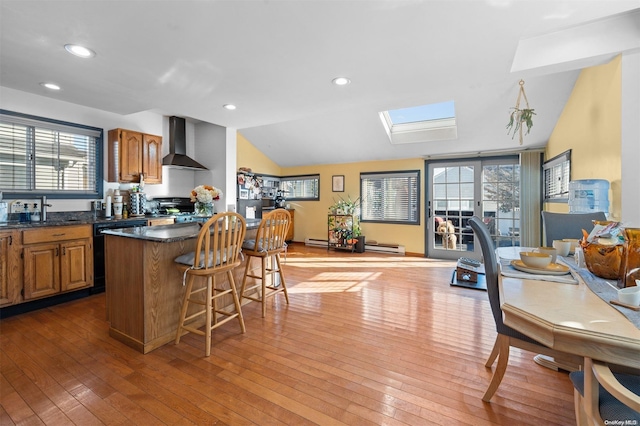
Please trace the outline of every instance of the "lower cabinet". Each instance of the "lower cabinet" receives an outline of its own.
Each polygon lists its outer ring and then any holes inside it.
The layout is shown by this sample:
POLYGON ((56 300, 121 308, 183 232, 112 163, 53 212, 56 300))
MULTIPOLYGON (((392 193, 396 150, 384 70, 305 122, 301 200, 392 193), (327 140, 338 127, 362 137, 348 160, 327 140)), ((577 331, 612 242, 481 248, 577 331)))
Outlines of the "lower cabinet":
POLYGON ((289 211, 291 218, 291 222, 286 236, 285 239, 286 242, 290 242, 293 240, 294 232, 294 218, 295 210, 290 209, 289 211))
POLYGON ((20 231, 14 230, 10 231, 4 231, 0 232, 0 307, 17 303, 21 300, 22 278, 22 261, 20 258, 20 231))
POLYGON ((24 280, 23 284, 25 301, 53 295, 59 293, 93 286, 93 261, 92 228, 89 224, 79 226, 62 226, 32 229, 22 231, 24 280))

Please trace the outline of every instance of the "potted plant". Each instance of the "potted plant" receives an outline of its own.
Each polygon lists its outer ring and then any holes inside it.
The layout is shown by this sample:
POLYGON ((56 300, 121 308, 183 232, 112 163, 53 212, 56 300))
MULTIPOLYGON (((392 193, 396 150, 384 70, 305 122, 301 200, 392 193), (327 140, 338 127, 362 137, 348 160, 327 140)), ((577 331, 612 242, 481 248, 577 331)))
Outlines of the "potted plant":
POLYGON ((513 111, 511 112, 509 121, 506 127, 508 130, 508 135, 513 129, 513 133, 512 140, 516 134, 519 130, 522 137, 522 129, 524 124, 527 128, 526 134, 530 134, 529 133, 533 125, 533 115, 535 115, 534 109, 527 108, 523 109, 516 108, 512 108, 513 111))
POLYGON ((533 126, 533 115, 535 115, 534 109, 530 108, 524 89, 524 81, 521 79, 519 83, 520 87, 515 106, 510 114, 509 122, 506 126, 508 135, 513 130, 512 140, 514 138, 516 133, 519 133, 519 140, 521 146, 523 142, 523 126, 527 126, 527 130, 526 134, 528 134, 533 126), (526 106, 525 108, 520 108, 520 103, 521 99, 524 99, 526 106))
MULTIPOLYGON (((364 252, 364 237, 362 234, 360 223, 360 206, 359 197, 355 200, 351 200, 349 196, 347 200, 341 198, 328 208, 331 214, 339 214, 352 216, 352 228, 349 232, 348 240, 350 241, 350 244, 355 244, 356 252, 364 252), (350 240, 358 240, 354 242, 350 240)), ((332 225, 330 222, 330 228, 332 225)), ((340 231, 344 233, 344 230, 340 231)))

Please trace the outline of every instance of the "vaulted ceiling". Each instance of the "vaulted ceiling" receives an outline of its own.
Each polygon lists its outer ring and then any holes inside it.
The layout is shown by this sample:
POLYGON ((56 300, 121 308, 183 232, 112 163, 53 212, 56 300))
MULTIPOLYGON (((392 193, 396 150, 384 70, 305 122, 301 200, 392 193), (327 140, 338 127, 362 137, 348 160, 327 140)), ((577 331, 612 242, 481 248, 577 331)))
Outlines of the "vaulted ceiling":
POLYGON ((544 146, 570 94, 581 67, 603 63, 618 53, 615 49, 586 54, 574 61, 555 60, 554 64, 523 60, 513 62, 518 54, 531 58, 559 47, 547 41, 522 54, 523 43, 638 9, 638 1, 610 0, 590 1, 490 0, 282 1, 274 0, 252 1, 84 1, 0 0, 0 85, 6 87, 124 115, 150 110, 164 115, 176 115, 238 129, 249 141, 282 167, 329 163, 434 156, 471 152, 490 152, 522 148, 504 129, 516 100, 519 80, 523 78, 530 106, 537 111, 532 132, 525 137, 523 148, 544 146), (454 140, 391 145, 377 114, 381 111, 454 99, 459 136, 454 140), (88 61, 67 54, 63 47, 67 43, 83 44, 98 53, 88 61), (352 83, 341 88, 330 83, 337 75, 350 78, 352 83), (38 84, 45 81, 57 82, 63 89, 52 93, 38 84), (234 112, 221 107, 230 102, 238 107, 234 112))

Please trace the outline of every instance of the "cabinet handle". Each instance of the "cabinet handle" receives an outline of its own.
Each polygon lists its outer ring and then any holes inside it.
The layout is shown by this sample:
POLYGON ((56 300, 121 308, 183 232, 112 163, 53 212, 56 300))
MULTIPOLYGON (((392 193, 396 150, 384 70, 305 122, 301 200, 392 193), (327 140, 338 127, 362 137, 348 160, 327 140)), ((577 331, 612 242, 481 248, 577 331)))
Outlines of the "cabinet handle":
POLYGON ((56 252, 55 256, 58 257, 59 255, 59 248, 56 248, 56 252))
POLYGON ((52 234, 52 236, 57 237, 66 235, 66 233, 62 233, 58 234, 52 234))
POLYGON ((11 247, 12 243, 12 236, 9 236, 9 244, 11 247))
POLYGON ((62 252, 63 256, 66 256, 66 247, 63 247, 63 254, 62 252))

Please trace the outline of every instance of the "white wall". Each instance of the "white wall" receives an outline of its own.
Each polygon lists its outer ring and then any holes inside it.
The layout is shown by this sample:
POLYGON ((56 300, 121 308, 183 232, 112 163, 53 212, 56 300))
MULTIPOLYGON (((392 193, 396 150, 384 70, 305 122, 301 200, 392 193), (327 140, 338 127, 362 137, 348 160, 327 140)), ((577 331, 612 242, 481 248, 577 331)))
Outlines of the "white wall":
MULTIPOLYGON (((163 156, 169 153, 168 137, 169 133, 168 117, 152 112, 142 112, 125 116, 27 93, 0 86, 0 109, 101 128, 104 132, 104 167, 106 180, 107 160, 107 131, 114 128, 121 128, 163 136, 163 156)), ((196 184, 196 174, 209 172, 197 172, 190 170, 163 167, 163 183, 159 185, 145 185, 145 191, 149 197, 169 196, 187 197, 196 184)), ((224 147, 224 128, 212 124, 222 135, 221 142, 217 142, 216 148, 208 149, 207 143, 202 147, 202 151, 197 153, 198 161, 214 170, 212 183, 224 187, 224 172, 225 162, 218 164, 218 154, 220 143, 224 147)), ((48 211, 90 211, 90 200, 50 199, 52 206, 48 211)), ((195 125, 187 122, 187 154, 196 157, 195 149, 196 127, 206 128, 205 125, 195 125)), ((103 198, 115 188, 128 189, 133 185, 104 181, 104 191, 103 198)), ((207 179, 199 176, 198 180, 207 179)), ((232 201, 235 202, 235 194, 232 201)))
POLYGON ((640 52, 622 55, 622 142, 621 150, 622 164, 622 222, 628 226, 640 228, 640 172, 638 168, 638 159, 640 159, 640 120, 640 82, 640 52))
POLYGON ((215 202, 216 212, 225 211, 227 200, 231 200, 235 204, 235 193, 231 194, 227 194, 226 177, 226 128, 214 124, 201 122, 194 125, 194 135, 196 142, 194 159, 209 169, 209 170, 195 172, 195 185, 211 185, 221 190, 223 194, 220 200, 215 202))

